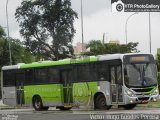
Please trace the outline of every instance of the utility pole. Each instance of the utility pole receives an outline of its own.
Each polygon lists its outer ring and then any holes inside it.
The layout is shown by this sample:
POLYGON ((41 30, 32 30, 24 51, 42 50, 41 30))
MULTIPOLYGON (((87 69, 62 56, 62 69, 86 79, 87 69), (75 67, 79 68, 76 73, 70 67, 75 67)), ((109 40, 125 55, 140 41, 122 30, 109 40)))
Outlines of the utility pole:
POLYGON ((9 51, 9 57, 10 65, 12 65, 12 61, 11 48, 10 40, 8 39, 10 39, 9 30, 8 16, 8 0, 7 0, 6 5, 6 12, 7 26, 7 34, 9 49, 8 47, 9 51))
POLYGON ((150 12, 149 13, 149 42, 150 50, 150 54, 152 52, 151 47, 151 23, 150 12))
POLYGON ((84 52, 84 41, 83 28, 83 1, 81 0, 81 23, 82 35, 82 52, 84 52))

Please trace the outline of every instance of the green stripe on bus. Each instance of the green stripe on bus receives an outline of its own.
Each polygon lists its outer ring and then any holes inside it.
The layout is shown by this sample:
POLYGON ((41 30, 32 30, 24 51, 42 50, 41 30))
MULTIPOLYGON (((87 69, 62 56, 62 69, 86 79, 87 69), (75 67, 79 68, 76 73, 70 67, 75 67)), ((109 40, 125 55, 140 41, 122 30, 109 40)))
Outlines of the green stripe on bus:
POLYGON ((152 86, 154 87, 149 87, 147 88, 152 88, 152 90, 148 92, 144 92, 145 96, 146 95, 153 93, 157 88, 157 86, 152 86))
MULTIPOLYGON (((64 98, 63 89, 63 85, 61 84, 49 84, 45 85, 32 85, 24 86, 24 91, 25 102, 28 103, 32 103, 32 100, 35 95, 36 95, 40 96, 43 102, 62 102, 63 104, 64 98)), ((88 101, 92 99, 94 95, 98 90, 97 82, 82 82, 80 83, 73 83, 73 90, 72 92, 73 96, 73 100, 75 101, 79 101, 83 102, 84 101, 88 101)))
POLYGON ((33 96, 38 95, 41 97, 43 102, 56 102, 63 101, 62 95, 63 93, 62 85, 60 84, 50 84, 46 85, 34 85, 24 86, 24 92, 25 102, 28 103, 32 103, 32 100, 33 96))
POLYGON ((74 83, 73 86, 73 97, 74 101, 79 102, 89 101, 93 99, 94 94, 98 91, 98 86, 97 82, 83 82, 79 83, 74 83))
POLYGON ((97 61, 97 57, 93 56, 89 57, 76 59, 65 60, 53 61, 45 61, 39 62, 28 64, 24 64, 20 65, 20 68, 27 68, 42 67, 52 66, 61 65, 71 64, 78 63, 83 63, 92 62, 96 62, 97 61))

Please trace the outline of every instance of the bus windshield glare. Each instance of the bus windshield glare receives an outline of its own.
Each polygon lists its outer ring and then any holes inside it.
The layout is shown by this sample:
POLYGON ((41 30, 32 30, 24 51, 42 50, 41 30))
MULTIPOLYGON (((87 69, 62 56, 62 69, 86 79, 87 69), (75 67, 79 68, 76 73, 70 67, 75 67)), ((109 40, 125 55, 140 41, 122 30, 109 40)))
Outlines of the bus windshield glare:
POLYGON ((132 64, 126 64, 125 69, 126 73, 125 71, 125 84, 130 87, 145 87, 152 86, 157 84, 156 76, 155 72, 156 74, 156 65, 152 63, 140 63, 142 64, 138 63, 140 64, 134 63, 130 63, 132 64))

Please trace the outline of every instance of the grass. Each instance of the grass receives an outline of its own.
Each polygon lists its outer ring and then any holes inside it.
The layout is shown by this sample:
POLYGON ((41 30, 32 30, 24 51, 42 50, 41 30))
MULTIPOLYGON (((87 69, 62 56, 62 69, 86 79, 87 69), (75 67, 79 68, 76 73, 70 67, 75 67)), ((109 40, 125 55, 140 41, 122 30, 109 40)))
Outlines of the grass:
POLYGON ((160 100, 159 100, 155 102, 153 101, 146 104, 139 104, 136 106, 145 107, 150 107, 155 106, 156 107, 160 107, 160 100))

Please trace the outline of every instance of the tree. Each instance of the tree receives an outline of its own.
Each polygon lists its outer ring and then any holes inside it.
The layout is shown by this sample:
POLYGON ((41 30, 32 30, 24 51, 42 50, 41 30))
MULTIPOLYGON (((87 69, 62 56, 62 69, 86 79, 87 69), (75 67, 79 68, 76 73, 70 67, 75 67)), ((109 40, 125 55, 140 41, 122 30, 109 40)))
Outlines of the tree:
POLYGON ((11 46, 12 60, 12 64, 23 63, 21 62, 25 63, 29 63, 33 61, 34 59, 32 55, 31 55, 29 51, 28 52, 24 46, 23 48, 23 43, 19 40, 17 39, 9 38, 9 41, 7 37, 6 39, 5 33, 2 27, 0 25, 0 59, 1 57, 0 62, 0 67, 7 65, 9 65, 10 61, 9 60, 9 46, 8 42, 10 42, 11 46), (2 33, 4 34, 1 34, 2 33))
POLYGON ((90 41, 87 45, 87 49, 88 47, 90 50, 89 52, 85 52, 81 54, 88 55, 96 55, 107 54, 122 53, 128 53, 135 52, 139 52, 136 47, 137 47, 138 43, 133 43, 131 42, 126 45, 127 44, 121 44, 123 45, 118 44, 108 43, 103 44, 100 40, 94 40, 90 41))
POLYGON ((159 91, 160 89, 160 49, 157 49, 156 64, 157 64, 158 74, 157 78, 159 87, 159 91))
POLYGON ((21 27, 20 32, 22 36, 23 36, 25 40, 25 44, 28 50, 30 50, 33 55, 36 55, 40 57, 38 58, 49 59, 59 59, 63 58, 68 57, 68 54, 73 54, 73 48, 71 44, 74 36, 75 30, 73 24, 74 21, 77 17, 77 13, 71 9, 71 4, 70 0, 33 0, 35 1, 29 0, 24 0, 21 4, 16 10, 15 16, 18 22, 19 22, 19 26, 21 27))
POLYGON ((13 64, 22 63, 30 63, 34 61, 34 58, 28 50, 27 52, 27 49, 23 46, 23 42, 19 41, 21 40, 15 39, 10 39, 11 45, 12 56, 12 60, 13 64))
POLYGON ((22 42, 19 41, 21 40, 9 38, 11 39, 8 41, 6 38, 4 39, 0 39, 0 64, 1 67, 7 65, 11 64, 10 63, 9 58, 9 54, 8 43, 9 41, 10 42, 11 46, 12 60, 12 64, 23 63, 32 63, 30 62, 34 61, 34 59, 30 52, 26 50, 25 46, 24 48, 22 42))
POLYGON ((0 28, 0 38, 5 37, 3 36, 7 36, 6 35, 3 28, 2 27, 1 25, 0 28))
POLYGON ((156 60, 158 71, 160 71, 160 49, 158 49, 157 52, 156 60))
POLYGON ((84 52, 85 55, 86 53, 90 55, 93 55, 104 54, 105 50, 104 52, 104 47, 105 47, 101 42, 100 40, 93 40, 91 41, 87 44, 86 48, 89 48, 90 50, 90 52, 84 52))
MULTIPOLYGON (((10 42, 11 46, 12 56, 12 64, 23 63, 21 62, 25 63, 29 63, 33 61, 34 59, 32 55, 31 55, 29 51, 28 52, 24 46, 23 48, 23 43, 19 40, 17 39, 9 38, 9 41, 7 37, 6 39, 6 35, 3 28, 0 25, 0 67, 2 67, 10 64, 9 55, 9 46, 8 42, 10 42)), ((1 97, 1 88, 0 90, 0 99, 1 97)))

